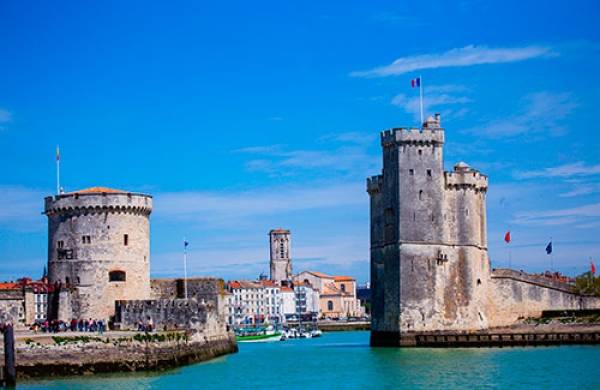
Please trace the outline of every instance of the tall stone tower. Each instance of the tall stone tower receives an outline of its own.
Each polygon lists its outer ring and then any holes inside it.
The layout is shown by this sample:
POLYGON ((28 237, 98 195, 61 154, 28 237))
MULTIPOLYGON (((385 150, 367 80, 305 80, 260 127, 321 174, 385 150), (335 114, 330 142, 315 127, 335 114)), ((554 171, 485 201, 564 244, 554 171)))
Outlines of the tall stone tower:
POLYGON ((148 299, 150 295, 150 232, 149 216, 152 210, 152 196, 100 187, 96 187, 75 192, 45 198, 45 213, 48 218, 48 281, 57 287, 49 305, 48 317, 67 320, 74 318, 108 318, 114 314, 116 300, 148 299))
POLYGON ((372 308, 371 345, 402 345, 402 336, 408 333, 453 330, 474 330, 487 328, 486 312, 487 306, 487 286, 489 271, 486 242, 486 203, 487 177, 463 163, 457 164, 451 174, 443 170, 444 129, 440 127, 440 118, 437 114, 435 119, 429 116, 421 128, 396 128, 380 133, 383 150, 383 174, 367 179, 367 188, 371 201, 371 260, 372 308))
POLYGON ((270 280, 280 285, 292 283, 292 264, 290 254, 291 253, 290 248, 290 231, 279 228, 279 229, 269 231, 270 239, 270 280))

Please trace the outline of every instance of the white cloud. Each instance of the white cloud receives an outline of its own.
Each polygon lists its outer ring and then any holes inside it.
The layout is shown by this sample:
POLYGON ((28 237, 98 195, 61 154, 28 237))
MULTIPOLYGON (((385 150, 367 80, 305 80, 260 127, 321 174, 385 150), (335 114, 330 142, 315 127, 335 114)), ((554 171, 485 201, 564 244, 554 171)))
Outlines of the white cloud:
POLYGON ((12 120, 12 113, 4 109, 1 109, 0 107, 0 122, 11 122, 12 120))
POLYGON ((25 232, 33 232, 43 230, 46 225, 45 217, 40 214, 44 208, 44 197, 49 194, 40 191, 17 186, 0 185, 0 193, 3 193, 0 197, 0 228, 7 228, 13 230, 25 232))
MULTIPOLYGON (((423 112, 430 112, 434 111, 441 114, 450 115, 454 118, 465 115, 470 111, 464 105, 473 101, 473 100, 465 96, 457 96, 451 93, 456 92, 462 93, 468 90, 464 87, 456 85, 442 85, 440 86, 432 86, 427 88, 428 92, 427 97, 423 99, 423 112), (461 105, 456 112, 448 106, 461 105)), ((415 120, 420 120, 420 102, 418 97, 410 97, 404 94, 398 94, 392 99, 391 104, 402 108, 405 112, 414 114, 415 120)))
POLYGON ((296 175, 303 171, 313 171, 320 170, 321 175, 334 175, 342 173, 365 175, 378 168, 379 157, 368 155, 368 148, 375 144, 375 134, 370 134, 354 132, 348 132, 333 135, 323 136, 318 140, 326 145, 328 149, 298 150, 290 150, 284 145, 273 145, 252 147, 236 150, 235 153, 244 153, 261 156, 246 163, 245 168, 250 172, 263 172, 270 175, 285 176, 296 175))
MULTIPOLYGON (((0 123, 12 122, 12 114, 8 111, 0 108, 0 123)), ((6 127, 1 125, 0 126, 0 131, 2 131, 6 129, 6 127)))
POLYGON ((368 201, 363 182, 346 184, 334 185, 327 187, 316 187, 312 185, 298 188, 284 187, 276 189, 266 188, 260 190, 232 193, 225 191, 221 193, 213 192, 199 192, 159 193, 154 195, 154 200, 156 216, 164 219, 194 221, 200 224, 213 224, 209 226, 226 226, 235 220, 240 224, 259 216, 274 215, 290 212, 351 207, 362 207, 368 201))
POLYGON ((448 67, 460 67, 484 64, 503 63, 521 61, 534 58, 551 56, 556 55, 549 47, 535 46, 531 46, 519 48, 489 48, 481 46, 479 47, 471 45, 461 48, 453 49, 443 53, 412 56, 397 59, 392 64, 365 71, 359 71, 353 72, 349 75, 356 77, 382 77, 399 75, 423 69, 430 69, 448 67))
POLYGON ((466 133, 473 133, 480 136, 485 135, 493 139, 512 137, 525 133, 532 134, 546 133, 553 136, 557 136, 565 134, 567 130, 565 126, 561 125, 561 121, 568 117, 579 104, 569 93, 554 93, 546 91, 542 91, 526 95, 521 101, 519 105, 522 108, 512 116, 502 120, 492 120, 473 128, 463 131, 466 133))
POLYGON ((527 225, 533 225, 554 226, 572 224, 585 222, 586 225, 600 217, 600 203, 595 203, 576 207, 541 211, 522 212, 517 214, 515 222, 516 224, 527 225))
POLYGON ((521 178, 550 177, 566 177, 571 178, 575 176, 587 176, 600 174, 600 165, 586 166, 584 162, 577 162, 575 163, 567 164, 556 167, 546 168, 542 170, 519 173, 517 176, 521 178))

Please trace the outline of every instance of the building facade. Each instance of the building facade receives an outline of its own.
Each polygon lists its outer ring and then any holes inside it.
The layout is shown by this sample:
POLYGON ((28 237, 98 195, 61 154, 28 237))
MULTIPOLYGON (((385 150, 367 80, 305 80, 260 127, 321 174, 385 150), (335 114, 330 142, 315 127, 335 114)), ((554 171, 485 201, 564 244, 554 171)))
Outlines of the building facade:
POLYGON ((252 326, 260 326, 265 324, 274 325, 281 324, 283 320, 282 311, 281 287, 270 281, 266 280, 251 281, 245 280, 235 280, 227 282, 227 291, 232 294, 233 313, 229 315, 228 323, 232 324, 237 327, 252 326))
POLYGON ((304 271, 294 276, 295 284, 302 285, 311 285, 318 295, 318 316, 321 318, 337 318, 361 316, 364 313, 356 296, 356 284, 355 279, 347 276, 330 276, 319 272, 311 271, 304 271))

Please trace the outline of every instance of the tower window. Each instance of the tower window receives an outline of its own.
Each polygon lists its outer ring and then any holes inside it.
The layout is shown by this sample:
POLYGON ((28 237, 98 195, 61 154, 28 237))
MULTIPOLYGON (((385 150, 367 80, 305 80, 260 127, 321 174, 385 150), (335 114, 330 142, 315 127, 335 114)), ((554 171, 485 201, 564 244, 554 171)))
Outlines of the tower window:
POLYGON ((282 240, 280 243, 280 258, 285 258, 285 252, 284 243, 282 240))
POLYGON ((430 179, 432 177, 432 173, 431 169, 428 169, 427 171, 427 175, 430 179))
POLYGON ((414 170, 413 169, 409 169, 409 175, 412 176, 414 175, 414 170))
POLYGON ((422 200, 423 196, 423 192, 421 189, 419 192, 419 200, 422 200))
POLYGON ((328 308, 329 311, 333 311, 333 301, 330 300, 327 302, 328 308))
POLYGON ((110 271, 109 274, 109 282, 125 282, 126 280, 126 274, 124 271, 116 270, 114 271, 110 271))
POLYGON ((64 248, 64 241, 57 241, 57 248, 60 249, 64 248))
POLYGON ((124 234, 123 239, 123 244, 124 246, 128 246, 128 234, 124 234))
POLYGON ((90 244, 91 242, 91 236, 89 235, 83 235, 82 238, 82 243, 85 244, 90 244))
POLYGON ((419 149, 418 151, 418 155, 421 156, 422 154, 422 150, 419 149))

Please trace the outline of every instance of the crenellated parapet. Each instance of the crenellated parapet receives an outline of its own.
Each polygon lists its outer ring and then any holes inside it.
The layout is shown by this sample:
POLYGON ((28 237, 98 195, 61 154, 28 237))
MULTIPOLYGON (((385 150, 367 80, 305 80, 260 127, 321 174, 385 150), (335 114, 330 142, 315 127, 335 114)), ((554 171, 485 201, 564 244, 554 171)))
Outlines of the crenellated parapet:
POLYGON ((440 122, 439 115, 436 115, 436 119, 430 117, 423 123, 423 127, 421 129, 414 127, 410 128, 404 127, 394 128, 381 132, 381 143, 384 148, 388 148, 393 146, 409 144, 410 145, 425 146, 442 145, 444 142, 444 129, 439 126, 440 122))
POLYGON ((367 178, 367 191, 371 197, 382 192, 383 184, 383 176, 381 175, 378 175, 367 178))
POLYGON ((149 216, 152 211, 152 196, 143 194, 120 191, 100 188, 96 188, 93 192, 86 190, 47 197, 45 199, 45 209, 44 213, 48 216, 59 215, 85 214, 110 213, 129 213, 140 215, 149 216))
POLYGON ((448 189, 470 189, 476 192, 486 192, 488 187, 488 179, 487 175, 482 174, 477 170, 470 168, 467 164, 460 162, 454 166, 454 172, 445 172, 445 187, 448 189))

